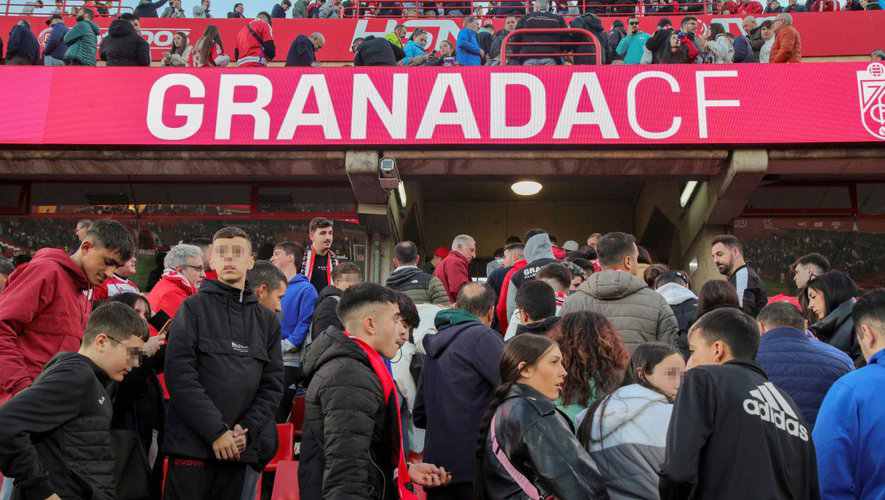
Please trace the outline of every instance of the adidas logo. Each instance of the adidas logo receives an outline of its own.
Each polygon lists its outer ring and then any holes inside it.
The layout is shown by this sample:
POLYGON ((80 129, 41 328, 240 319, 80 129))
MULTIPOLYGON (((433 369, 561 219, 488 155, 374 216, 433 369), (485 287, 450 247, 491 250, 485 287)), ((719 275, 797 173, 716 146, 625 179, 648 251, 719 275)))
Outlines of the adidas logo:
POLYGON ((775 386, 769 381, 748 392, 753 397, 743 400, 743 408, 748 414, 759 416, 762 421, 774 424, 777 428, 805 441, 810 440, 807 428, 799 422, 799 418, 775 386))

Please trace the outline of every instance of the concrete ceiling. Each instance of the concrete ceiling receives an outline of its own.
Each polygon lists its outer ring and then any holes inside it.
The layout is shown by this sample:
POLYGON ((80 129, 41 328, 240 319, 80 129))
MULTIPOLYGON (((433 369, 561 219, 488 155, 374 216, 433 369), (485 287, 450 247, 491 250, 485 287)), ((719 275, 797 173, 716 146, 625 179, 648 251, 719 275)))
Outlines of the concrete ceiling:
POLYGON ((638 177, 538 177, 532 179, 541 182, 544 187, 538 195, 527 197, 518 196, 511 191, 510 185, 519 178, 502 177, 492 178, 452 176, 419 177, 424 201, 519 201, 523 200, 534 201, 560 201, 636 200, 645 179, 638 177))

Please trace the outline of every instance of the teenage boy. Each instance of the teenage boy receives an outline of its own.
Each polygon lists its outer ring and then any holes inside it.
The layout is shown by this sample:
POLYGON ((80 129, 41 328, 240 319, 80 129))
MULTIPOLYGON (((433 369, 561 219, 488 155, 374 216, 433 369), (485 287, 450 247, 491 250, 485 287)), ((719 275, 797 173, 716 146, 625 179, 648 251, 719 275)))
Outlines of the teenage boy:
POLYGON ((164 445, 170 459, 165 491, 165 499, 202 500, 239 500, 246 484, 248 466, 257 466, 262 449, 259 437, 272 420, 282 394, 282 363, 279 338, 279 324, 273 312, 261 306, 246 282, 247 271, 253 267, 252 247, 248 235, 239 227, 225 227, 214 234, 211 263, 218 274, 218 281, 206 281, 197 294, 188 298, 180 308, 169 333, 165 367, 166 381, 171 396, 164 445))
POLYGON ((7 286, 0 298, 0 403, 28 387, 54 355, 62 351, 74 352, 79 348, 90 310, 87 293, 92 287, 100 285, 131 257, 134 245, 130 231, 120 223, 110 220, 95 221, 86 231, 77 251, 70 256, 62 250, 47 248, 39 250, 30 262, 17 268, 10 276, 7 286))
POLYGON ((257 299, 259 304, 278 314, 281 310, 281 301, 286 291, 287 285, 287 281, 285 275, 276 267, 271 262, 264 260, 255 261, 254 267, 247 274, 247 280, 257 299))
POLYGON ((148 336, 147 324, 132 308, 122 303, 108 303, 97 308, 89 317, 78 352, 62 352, 53 357, 27 390, 23 391, 0 407, 0 473, 14 479, 16 499, 77 499, 112 500, 116 498, 115 465, 111 444, 112 402, 104 387, 111 380, 120 382, 131 369, 138 367, 144 341, 148 336))
POLYGON ((333 221, 325 218, 313 218, 309 224, 309 234, 310 246, 304 257, 301 267, 301 271, 313 285, 317 293, 321 292, 329 285, 333 284, 332 271, 338 263, 334 253, 331 249, 333 241, 333 221))

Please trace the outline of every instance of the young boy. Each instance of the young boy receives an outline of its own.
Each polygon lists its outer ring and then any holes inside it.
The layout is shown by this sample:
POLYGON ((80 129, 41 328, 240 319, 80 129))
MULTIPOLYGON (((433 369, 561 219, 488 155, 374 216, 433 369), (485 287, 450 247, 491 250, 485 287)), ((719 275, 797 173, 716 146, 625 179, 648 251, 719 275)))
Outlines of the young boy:
POLYGON ((0 473, 14 479, 15 495, 22 499, 66 499, 89 498, 97 500, 111 500, 116 497, 114 475, 115 460, 112 453, 110 429, 112 414, 112 403, 104 387, 109 379, 120 382, 129 371, 138 366, 144 341, 148 335, 147 323, 130 307, 121 303, 108 303, 98 308, 90 315, 79 352, 62 352, 53 357, 30 387, 0 407, 0 473))
POLYGON ((170 460, 165 492, 165 499, 202 500, 239 500, 246 484, 248 466, 259 465, 263 430, 271 423, 283 391, 282 381, 283 373, 280 343, 280 326, 273 312, 262 306, 246 283, 247 271, 254 266, 251 242, 243 229, 226 226, 214 234, 210 266, 218 272, 218 280, 204 282, 198 293, 185 300, 177 314, 170 331, 166 355, 165 375, 171 398, 164 442, 170 460))

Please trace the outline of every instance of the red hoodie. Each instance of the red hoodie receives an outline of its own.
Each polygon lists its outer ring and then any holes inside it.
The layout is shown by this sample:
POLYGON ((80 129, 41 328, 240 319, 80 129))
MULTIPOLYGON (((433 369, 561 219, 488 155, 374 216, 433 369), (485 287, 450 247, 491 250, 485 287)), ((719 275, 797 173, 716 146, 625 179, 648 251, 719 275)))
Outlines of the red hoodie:
POLYGON ((454 304, 461 287, 470 282, 469 269, 469 262, 467 258, 458 251, 452 251, 437 267, 434 271, 434 275, 441 280, 449 296, 451 302, 454 304))
POLYGON ((91 308, 86 293, 90 285, 85 273, 63 250, 46 248, 38 251, 30 262, 18 268, 10 275, 7 287, 0 295, 0 401, 12 396, 31 385, 46 363, 56 354, 63 351, 74 352, 78 351, 91 308))
POLYGON ((165 312, 170 318, 174 318, 179 308, 186 298, 198 292, 193 286, 185 282, 183 277, 164 275, 155 285, 148 295, 148 301, 150 305, 152 313, 156 314, 161 311, 165 312))

